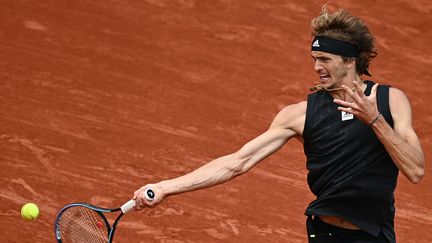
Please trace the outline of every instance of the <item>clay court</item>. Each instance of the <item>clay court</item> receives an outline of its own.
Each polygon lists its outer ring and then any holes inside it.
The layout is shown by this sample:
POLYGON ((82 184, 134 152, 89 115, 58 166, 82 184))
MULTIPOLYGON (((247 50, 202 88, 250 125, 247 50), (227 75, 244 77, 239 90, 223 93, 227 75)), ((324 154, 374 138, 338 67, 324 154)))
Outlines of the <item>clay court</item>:
MULTIPOLYGON (((53 225, 58 209, 71 202, 87 202, 104 207, 117 207, 131 198, 135 190, 145 184, 182 175, 217 157, 236 151, 245 143, 266 130, 276 113, 285 106, 305 99, 316 78, 310 54, 310 20, 320 12, 323 1, 228 1, 162 0, 128 1, 111 0, 101 1, 30 1, 1 1, 0 14, 0 136, 1 186, 0 190, 1 242, 55 242, 53 225), (42 213, 36 221, 24 221, 20 216, 21 206, 27 202, 36 202, 42 213)), ((304 209, 314 197, 307 187, 305 161, 302 144, 293 139, 277 153, 268 158, 248 173, 220 186, 171 197, 157 207, 125 215, 117 230, 115 242, 306 242, 304 209)), ((389 84, 406 92, 412 105, 414 126, 421 140, 427 163, 426 175, 420 184, 414 185, 400 175, 396 196, 396 231, 398 242, 432 242, 432 170, 429 164, 432 153, 432 79, 430 73, 432 66, 432 3, 427 0, 359 1, 351 0, 340 3, 329 2, 331 8, 346 8, 366 21, 376 37, 378 54, 370 69, 376 82, 389 84)))

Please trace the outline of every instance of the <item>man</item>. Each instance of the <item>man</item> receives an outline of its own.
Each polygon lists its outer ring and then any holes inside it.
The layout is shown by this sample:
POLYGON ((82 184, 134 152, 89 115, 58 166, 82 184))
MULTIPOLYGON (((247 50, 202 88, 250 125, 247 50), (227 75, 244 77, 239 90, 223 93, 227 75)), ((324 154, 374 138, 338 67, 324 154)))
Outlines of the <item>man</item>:
POLYGON ((268 130, 242 147, 239 151, 216 159, 190 173, 180 177, 141 187, 134 195, 139 210, 146 206, 154 206, 170 195, 204 188, 223 183, 246 172, 262 160, 278 150, 290 139, 295 137, 302 141, 307 159, 308 181, 311 191, 318 197, 306 208, 308 237, 309 242, 396 242, 393 223, 394 215, 394 192, 399 171, 413 183, 417 183, 422 179, 424 172, 424 156, 417 136, 412 127, 410 103, 402 91, 388 86, 375 84, 371 81, 364 81, 359 77, 364 74, 370 75, 368 69, 370 62, 376 55, 373 38, 367 26, 358 18, 343 10, 331 13, 324 7, 320 15, 312 21, 313 39, 311 46, 311 54, 314 61, 314 68, 320 80, 320 84, 314 88, 316 92, 309 95, 306 101, 287 106, 278 113, 268 130))

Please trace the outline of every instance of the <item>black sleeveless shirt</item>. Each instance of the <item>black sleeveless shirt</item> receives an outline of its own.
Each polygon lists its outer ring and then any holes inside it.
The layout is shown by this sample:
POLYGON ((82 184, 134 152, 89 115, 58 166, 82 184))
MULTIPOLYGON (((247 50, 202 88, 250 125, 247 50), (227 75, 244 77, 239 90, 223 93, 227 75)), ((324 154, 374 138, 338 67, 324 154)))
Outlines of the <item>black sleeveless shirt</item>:
MULTIPOLYGON (((394 205, 394 191, 397 183, 398 169, 387 152, 370 127, 356 118, 343 121, 341 111, 337 110, 338 105, 333 102, 333 98, 327 91, 318 91, 308 96, 306 118, 303 135, 304 141, 304 150, 307 160, 308 175, 307 180, 311 191, 317 196, 316 200, 312 201, 306 209, 305 215, 331 215, 343 218, 369 233, 376 236, 382 231, 391 242, 395 242, 395 237, 393 220, 395 212, 394 205)), ((377 90, 377 103, 378 109, 392 128, 393 122, 389 106, 389 87, 380 85, 377 90)), ((364 94, 369 96, 374 83, 366 80, 367 87, 364 94)))

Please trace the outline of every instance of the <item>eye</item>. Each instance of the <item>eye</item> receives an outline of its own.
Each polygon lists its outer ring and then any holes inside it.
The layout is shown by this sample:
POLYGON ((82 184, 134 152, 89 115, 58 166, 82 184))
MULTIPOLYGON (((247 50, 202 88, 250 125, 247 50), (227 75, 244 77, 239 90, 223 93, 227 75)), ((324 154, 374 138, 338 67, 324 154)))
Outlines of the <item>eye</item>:
POLYGON ((315 62, 317 61, 321 63, 327 63, 332 60, 330 59, 332 58, 330 58, 326 56, 312 56, 313 61, 315 62))
POLYGON ((317 59, 322 62, 326 62, 330 61, 330 58, 326 57, 318 57, 317 59))

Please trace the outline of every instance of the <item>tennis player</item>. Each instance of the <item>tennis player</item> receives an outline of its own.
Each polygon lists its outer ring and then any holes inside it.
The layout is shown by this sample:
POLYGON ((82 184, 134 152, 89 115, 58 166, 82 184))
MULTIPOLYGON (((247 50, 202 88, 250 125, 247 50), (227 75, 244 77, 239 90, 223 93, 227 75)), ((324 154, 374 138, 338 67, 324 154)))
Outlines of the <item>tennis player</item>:
POLYGON ((411 108, 407 97, 402 90, 362 79, 363 74, 370 76, 368 68, 372 59, 376 56, 373 36, 363 21, 345 10, 330 13, 325 6, 319 16, 312 20, 312 32, 311 53, 314 63, 314 68, 320 80, 319 85, 313 88, 314 92, 308 95, 307 100, 285 107, 277 114, 268 130, 246 144, 238 151, 218 158, 191 172, 180 177, 143 186, 134 193, 137 204, 136 209, 156 205, 169 195, 200 189, 223 183, 248 171, 259 162, 278 150, 291 138, 298 138, 303 143, 308 173, 307 180, 311 191, 317 198, 307 206, 305 214, 309 242, 396 242, 394 227, 394 193, 399 171, 412 183, 417 183, 422 179, 424 172, 424 155, 418 138, 412 126, 411 108), (155 193, 154 200, 146 200, 144 191, 150 187, 155 193))

